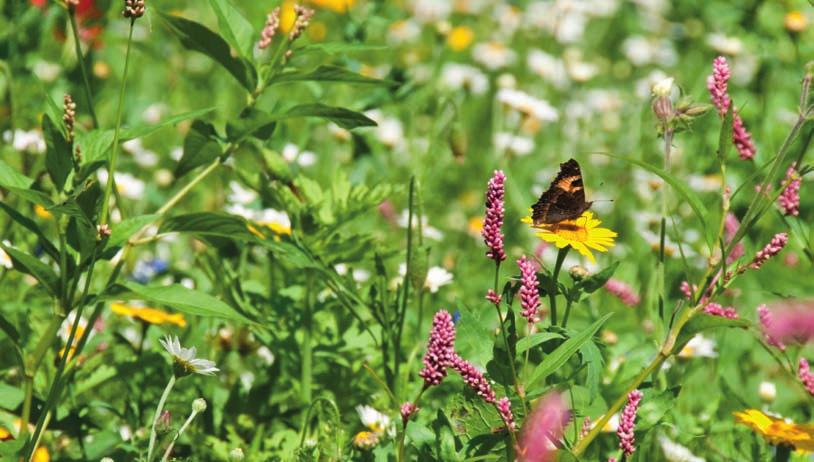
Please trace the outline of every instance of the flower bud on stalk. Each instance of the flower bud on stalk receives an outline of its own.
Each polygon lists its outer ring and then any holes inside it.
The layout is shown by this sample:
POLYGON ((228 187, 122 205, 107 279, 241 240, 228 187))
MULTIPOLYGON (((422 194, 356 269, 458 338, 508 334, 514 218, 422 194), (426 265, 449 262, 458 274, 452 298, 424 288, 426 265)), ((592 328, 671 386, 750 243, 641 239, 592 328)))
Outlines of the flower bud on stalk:
POLYGON ((122 14, 126 18, 133 20, 137 19, 143 16, 146 10, 145 1, 143 0, 125 0, 125 6, 122 14))

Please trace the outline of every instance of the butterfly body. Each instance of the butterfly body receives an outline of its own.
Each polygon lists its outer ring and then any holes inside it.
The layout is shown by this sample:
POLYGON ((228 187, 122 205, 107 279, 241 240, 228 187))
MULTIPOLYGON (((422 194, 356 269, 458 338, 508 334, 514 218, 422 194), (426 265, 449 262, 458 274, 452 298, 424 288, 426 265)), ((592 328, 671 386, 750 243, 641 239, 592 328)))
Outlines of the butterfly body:
POLYGON ((568 225, 560 222, 577 218, 590 208, 592 202, 586 202, 582 174, 577 160, 571 159, 560 164, 560 171, 549 187, 532 207, 532 218, 534 226, 558 225, 563 226, 568 225))

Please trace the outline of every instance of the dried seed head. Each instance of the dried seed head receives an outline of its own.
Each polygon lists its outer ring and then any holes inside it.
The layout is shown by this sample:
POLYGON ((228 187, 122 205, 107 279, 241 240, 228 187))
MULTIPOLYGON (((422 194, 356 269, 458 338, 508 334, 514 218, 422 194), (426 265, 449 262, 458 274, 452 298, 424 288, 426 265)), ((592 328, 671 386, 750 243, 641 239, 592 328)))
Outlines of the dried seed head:
POLYGON ((261 50, 267 48, 271 43, 280 25, 280 8, 278 7, 268 14, 266 23, 261 33, 261 38, 258 42, 258 46, 261 50))
POLYGON ((104 239, 110 236, 112 232, 111 227, 107 224, 101 224, 97 226, 97 238, 100 240, 104 239))
POLYGON ((289 34, 289 41, 292 42, 300 36, 308 26, 315 12, 314 10, 300 5, 295 5, 296 20, 289 34))
POLYGON ((74 129, 75 117, 76 105, 72 98, 70 94, 64 94, 63 120, 67 130, 68 136, 68 140, 71 141, 74 139, 74 129))
POLYGON ((125 6, 123 12, 123 16, 134 20, 143 16, 146 10, 145 1, 143 0, 125 0, 125 6))

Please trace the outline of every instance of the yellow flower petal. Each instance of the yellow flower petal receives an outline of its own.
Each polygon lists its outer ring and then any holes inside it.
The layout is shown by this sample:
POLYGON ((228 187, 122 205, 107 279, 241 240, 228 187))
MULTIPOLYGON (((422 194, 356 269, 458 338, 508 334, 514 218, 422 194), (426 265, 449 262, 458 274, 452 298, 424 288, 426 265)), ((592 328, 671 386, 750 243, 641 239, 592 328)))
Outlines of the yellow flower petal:
POLYGON ((592 212, 586 211, 578 218, 571 220, 567 220, 554 224, 535 226, 531 217, 523 217, 521 221, 530 225, 539 232, 535 233, 539 239, 555 244, 558 249, 570 246, 594 263, 595 258, 591 249, 601 252, 607 252, 609 248, 614 246, 617 233, 607 228, 600 228, 601 221, 595 218, 592 212))
POLYGON ((781 444, 791 446, 798 450, 810 452, 814 451, 814 425, 808 424, 798 424, 770 416, 756 409, 749 409, 742 412, 734 412, 736 422, 745 425, 764 438, 769 444, 776 445, 781 444))

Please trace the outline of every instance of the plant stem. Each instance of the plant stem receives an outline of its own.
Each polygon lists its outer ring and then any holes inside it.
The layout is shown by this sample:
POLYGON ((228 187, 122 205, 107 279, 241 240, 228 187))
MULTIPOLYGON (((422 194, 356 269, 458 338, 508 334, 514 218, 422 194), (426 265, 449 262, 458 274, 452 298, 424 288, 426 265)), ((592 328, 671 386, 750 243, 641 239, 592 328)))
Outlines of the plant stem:
POLYGON ((173 448, 177 440, 184 432, 189 426, 196 416, 197 412, 193 410, 188 417, 184 423, 176 433, 168 446, 161 459, 161 462, 168 461, 173 448))
MULTIPOLYGON (((399 374, 401 359, 401 340, 405 321, 409 295, 409 288, 412 283, 412 272, 413 260, 412 262, 413 244, 412 231, 415 203, 414 205, 415 189, 415 176, 411 176, 409 184, 408 195, 408 219, 406 233, 406 237, 407 245, 405 263, 405 273, 403 281, 403 292, 401 301, 402 306, 399 314, 397 317, 397 322, 395 340, 393 343, 394 377, 391 387, 395 395, 399 397, 399 374)), ((421 221, 420 215, 417 221, 421 221)))
POLYGON ((98 120, 94 108, 92 94, 86 68, 86 64, 82 53, 75 14, 75 7, 69 6, 68 10, 68 14, 75 47, 75 52, 77 56, 77 60, 83 82, 84 91, 87 105, 93 124, 94 128, 99 126, 98 120))
POLYGON ((301 396, 303 403, 311 403, 312 375, 312 348, 313 306, 313 291, 314 287, 313 274, 307 274, 305 301, 303 315, 303 327, 304 329, 303 342, 301 353, 302 357, 301 374, 301 396))
POLYGON ((552 278, 554 286, 554 291, 548 293, 551 311, 551 321, 552 325, 557 325, 557 313, 556 298, 559 288, 558 277, 564 261, 570 249, 570 245, 559 249, 559 250, 554 270, 552 274, 552 278))
POLYGON ((774 462, 788 462, 790 459, 792 449, 792 446, 781 444, 776 447, 774 462))
POLYGON ((151 427, 147 458, 146 462, 152 462, 152 456, 155 446, 157 434, 156 431, 156 427, 165 404, 168 397, 176 381, 175 375, 173 373, 163 393, 157 406, 154 418, 151 427))
POLYGON ((119 140, 121 128, 121 121, 129 64, 129 60, 134 28, 135 18, 131 18, 126 49, 124 69, 119 94, 117 111, 111 157, 109 161, 107 182, 103 197, 102 208, 99 218, 101 224, 107 224, 109 220, 109 206, 110 198, 114 185, 114 179, 119 147, 119 140))
MULTIPOLYGON (((506 351, 512 375, 515 391, 520 399, 523 406, 524 411, 527 412, 527 408, 525 398, 525 393, 520 385, 515 365, 515 358, 509 343, 506 333, 505 320, 500 309, 500 303, 493 303, 498 316, 499 322, 499 327, 506 351)), ((494 292, 498 293, 500 266, 500 260, 496 260, 494 282, 494 292)))
MULTIPOLYGON (((666 271, 665 250, 666 228, 666 220, 668 213, 668 190, 666 182, 662 182, 661 207, 661 219, 660 224, 658 270, 658 309, 659 317, 663 322, 664 318, 665 294, 665 275, 666 271)), ((664 132, 664 171, 670 174, 671 162, 671 146, 674 132, 671 128, 667 128, 664 132)))

